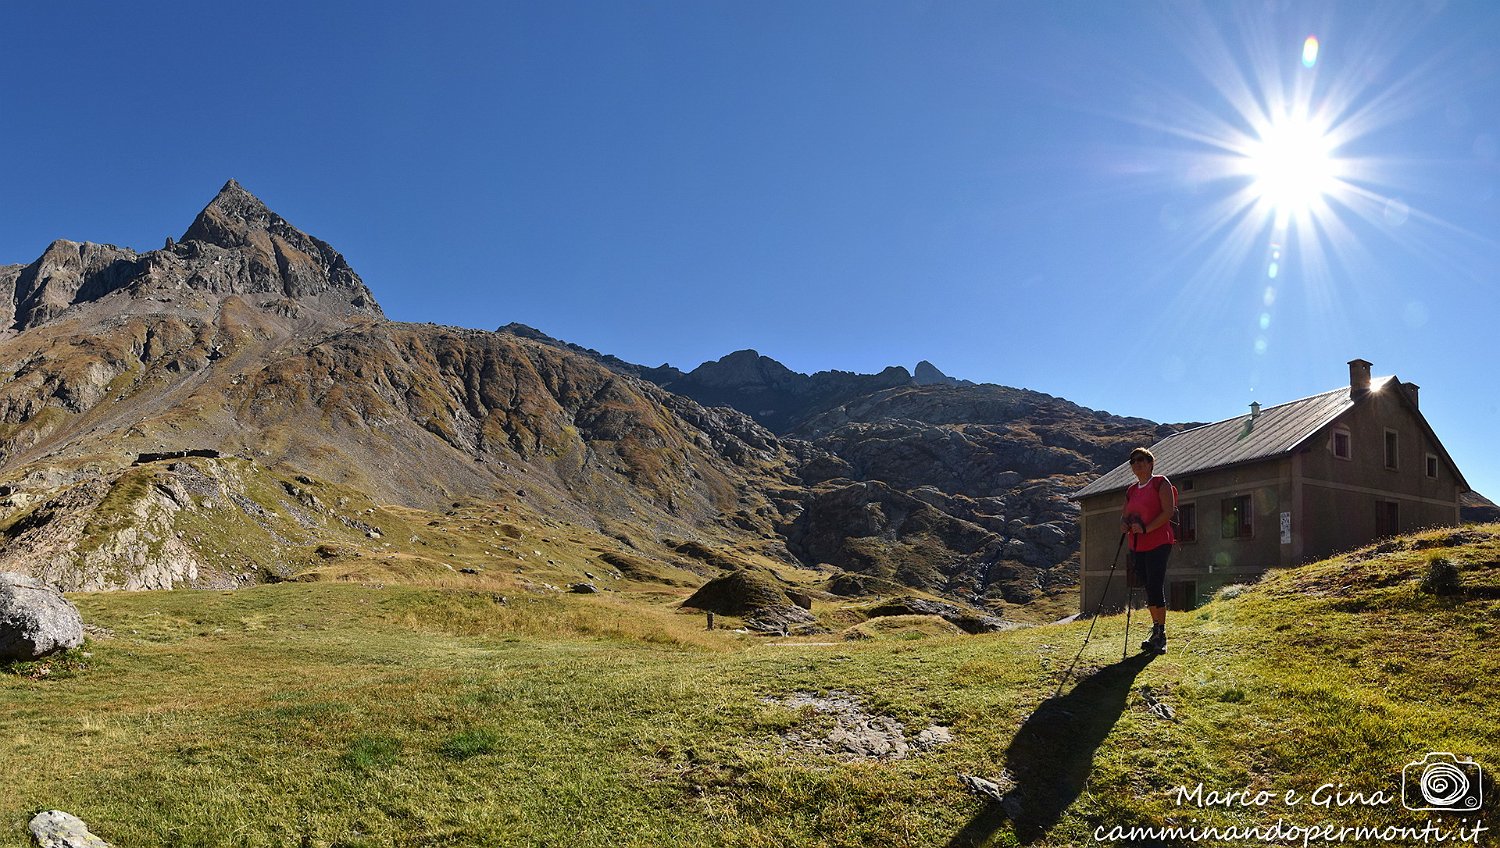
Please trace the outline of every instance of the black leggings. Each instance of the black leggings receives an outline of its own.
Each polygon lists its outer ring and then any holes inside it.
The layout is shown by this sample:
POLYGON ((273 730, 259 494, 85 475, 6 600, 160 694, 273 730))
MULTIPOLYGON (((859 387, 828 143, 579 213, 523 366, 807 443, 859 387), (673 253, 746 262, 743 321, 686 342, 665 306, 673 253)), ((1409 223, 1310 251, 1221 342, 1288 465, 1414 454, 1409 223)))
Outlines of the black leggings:
POLYGON ((1157 607, 1165 607, 1164 582, 1168 558, 1172 549, 1171 544, 1165 544, 1147 551, 1131 552, 1133 566, 1138 579, 1144 582, 1148 606, 1157 607))

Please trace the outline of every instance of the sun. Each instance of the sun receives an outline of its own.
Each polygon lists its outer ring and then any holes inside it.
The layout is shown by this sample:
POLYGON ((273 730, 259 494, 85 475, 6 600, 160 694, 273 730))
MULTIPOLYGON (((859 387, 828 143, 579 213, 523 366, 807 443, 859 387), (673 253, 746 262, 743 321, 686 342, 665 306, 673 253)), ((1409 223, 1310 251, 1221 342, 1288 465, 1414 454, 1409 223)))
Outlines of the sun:
POLYGON ((1257 129, 1258 138, 1250 141, 1243 148, 1243 169, 1252 181, 1250 189, 1258 204, 1274 216, 1278 228, 1285 228, 1292 219, 1304 220, 1321 212, 1340 186, 1341 168, 1328 128, 1306 117, 1282 116, 1257 129))

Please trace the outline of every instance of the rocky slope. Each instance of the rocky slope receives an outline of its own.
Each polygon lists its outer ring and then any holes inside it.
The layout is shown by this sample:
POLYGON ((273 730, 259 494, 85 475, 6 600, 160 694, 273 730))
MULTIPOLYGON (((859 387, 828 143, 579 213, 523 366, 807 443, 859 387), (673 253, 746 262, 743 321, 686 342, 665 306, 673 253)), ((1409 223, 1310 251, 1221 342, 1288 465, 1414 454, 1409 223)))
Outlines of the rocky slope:
POLYGON ((512 334, 388 322, 361 280, 333 248, 297 230, 231 181, 178 241, 144 254, 109 246, 56 242, 35 262, 15 273, 3 302, 12 326, 0 344, 0 569, 28 570, 71 588, 133 588, 230 584, 295 571, 322 542, 384 538, 368 515, 383 504, 435 511, 476 499, 539 524, 566 522, 601 550, 663 550, 662 538, 695 539, 790 560, 774 530, 781 513, 765 492, 797 483, 793 458, 770 433, 731 409, 710 410, 580 355, 512 334), (140 454, 175 452, 201 455, 137 465, 140 454))
POLYGON ((1460 494, 1460 518, 1463 523, 1489 523, 1500 522, 1500 507, 1479 493, 1473 491, 1460 494))
POLYGON ((908 586, 999 609, 1068 592, 1077 540, 1070 491, 1166 431, 1149 421, 1111 417, 1038 392, 955 381, 927 362, 870 375, 833 371, 801 375, 754 351, 740 351, 686 373, 666 365, 646 369, 512 323, 493 332, 388 321, 364 282, 331 246, 297 229, 231 180, 179 238, 152 252, 58 240, 32 264, 0 270, 0 567, 27 571, 72 588, 145 588, 283 579, 311 570, 369 573, 328 552, 366 551, 454 572, 456 550, 476 550, 522 569, 523 550, 491 540, 496 521, 548 540, 531 557, 619 574, 622 579, 692 582, 741 566, 806 566, 828 571, 830 592, 886 595, 908 586), (430 537, 460 531, 481 531, 484 544, 442 548, 430 537), (476 508, 487 517, 456 523, 449 515, 476 508), (681 551, 718 551, 707 560, 681 551))
MULTIPOLYGON (((1149 444, 1179 428, 1091 410, 1044 393, 954 380, 924 360, 914 374, 895 366, 873 376, 828 372, 800 375, 753 351, 742 351, 679 376, 666 368, 652 374, 668 388, 705 403, 726 403, 747 412, 790 444, 806 444, 799 472, 810 490, 785 532, 790 550, 801 559, 982 603, 1028 603, 1069 590, 1076 577, 1077 507, 1067 496, 1096 475, 1121 462, 1136 445, 1149 444)), ((844 581, 857 590, 869 584, 844 581)))

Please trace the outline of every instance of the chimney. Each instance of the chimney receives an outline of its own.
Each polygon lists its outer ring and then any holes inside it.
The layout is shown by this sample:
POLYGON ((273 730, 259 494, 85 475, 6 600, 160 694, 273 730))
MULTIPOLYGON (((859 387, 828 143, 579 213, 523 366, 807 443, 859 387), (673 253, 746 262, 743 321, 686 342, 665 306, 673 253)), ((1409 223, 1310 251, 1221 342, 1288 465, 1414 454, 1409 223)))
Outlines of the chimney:
POLYGON ((1419 392, 1420 387, 1416 384, 1407 382, 1401 384, 1414 408, 1418 408, 1419 392))
POLYGON ((1261 410, 1261 406, 1259 402, 1250 402, 1250 411, 1251 419, 1254 420, 1258 418, 1261 410))
POLYGON ((1350 378, 1350 398, 1356 398, 1361 397, 1369 391, 1371 379, 1371 371, 1372 363, 1362 359, 1356 359, 1348 362, 1350 378))

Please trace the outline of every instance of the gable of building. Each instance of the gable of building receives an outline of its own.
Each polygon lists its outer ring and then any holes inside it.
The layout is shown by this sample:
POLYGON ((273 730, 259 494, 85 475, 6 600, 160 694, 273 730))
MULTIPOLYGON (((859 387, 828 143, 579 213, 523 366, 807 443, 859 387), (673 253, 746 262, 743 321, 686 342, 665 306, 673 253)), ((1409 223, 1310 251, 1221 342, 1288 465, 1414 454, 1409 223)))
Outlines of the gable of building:
MULTIPOLYGON (((1369 380, 1368 389, 1344 387, 1265 409, 1252 408, 1252 412, 1172 435, 1149 447, 1155 456, 1154 473, 1176 478, 1280 458, 1293 453, 1376 397, 1398 397, 1435 453, 1457 481, 1460 492, 1469 490, 1461 473, 1414 401, 1417 390, 1393 376, 1369 380)), ((1127 462, 1115 467, 1071 496, 1078 500, 1122 490, 1136 480, 1127 462)))

